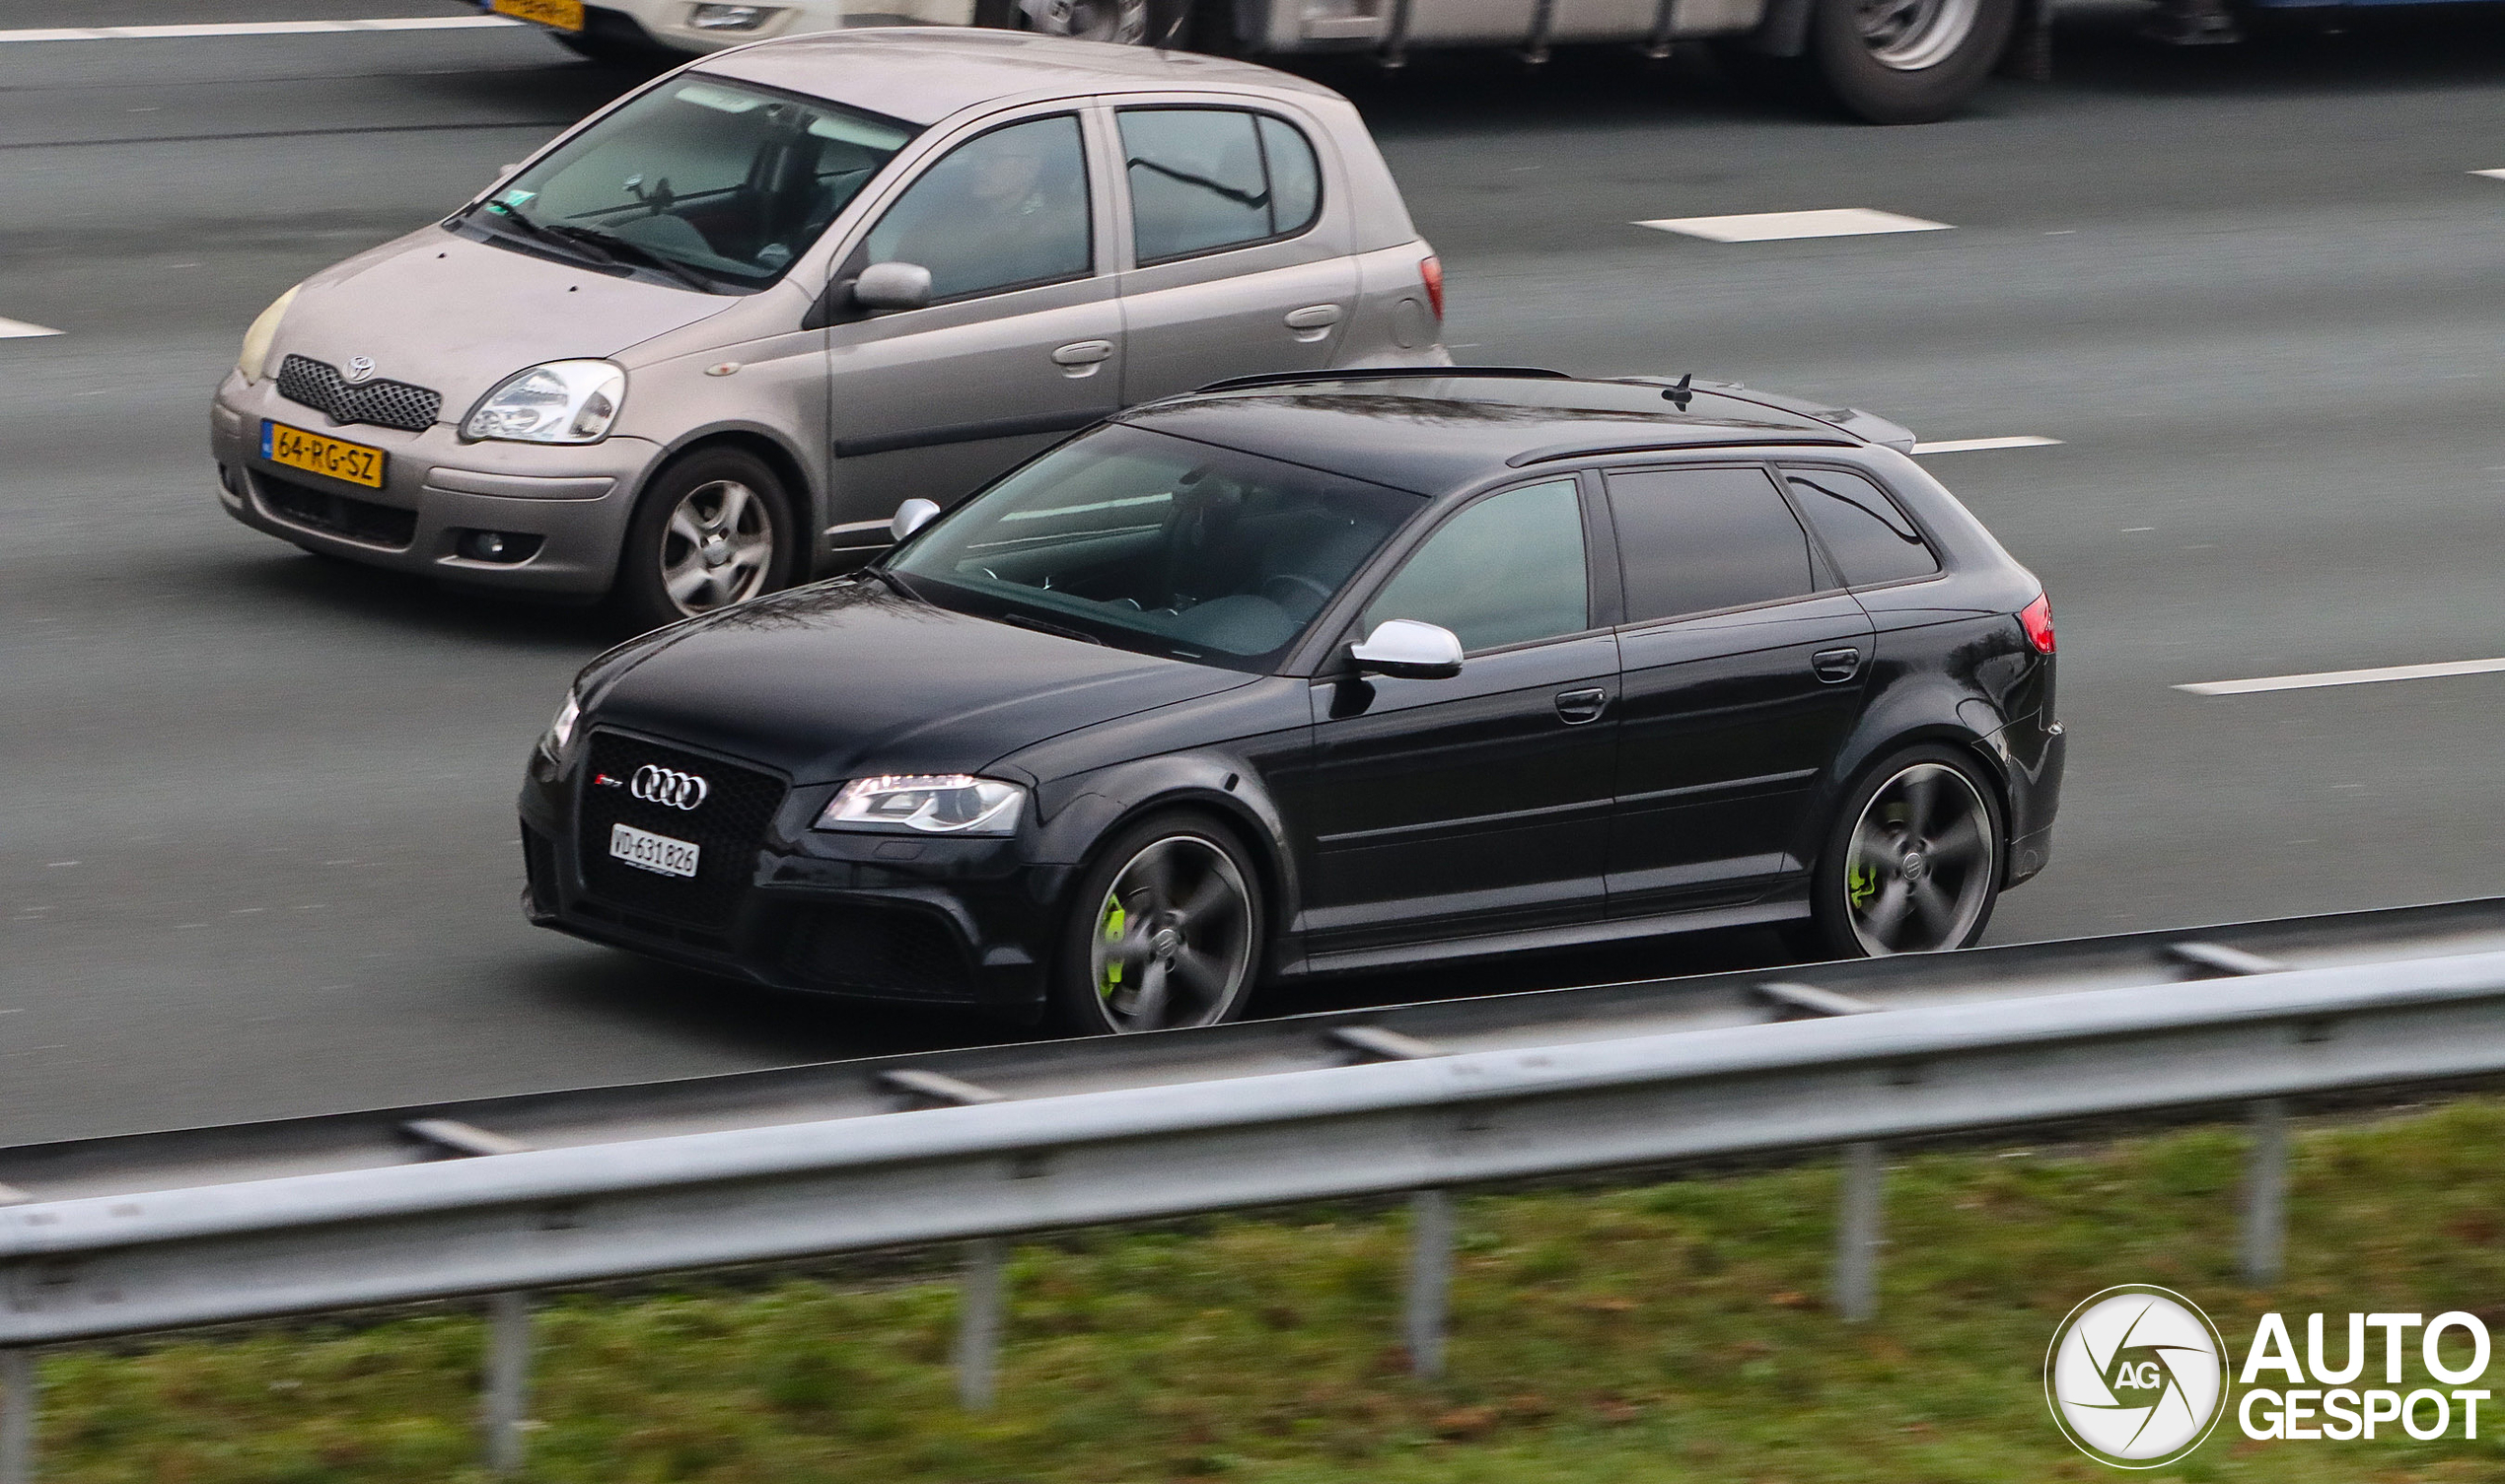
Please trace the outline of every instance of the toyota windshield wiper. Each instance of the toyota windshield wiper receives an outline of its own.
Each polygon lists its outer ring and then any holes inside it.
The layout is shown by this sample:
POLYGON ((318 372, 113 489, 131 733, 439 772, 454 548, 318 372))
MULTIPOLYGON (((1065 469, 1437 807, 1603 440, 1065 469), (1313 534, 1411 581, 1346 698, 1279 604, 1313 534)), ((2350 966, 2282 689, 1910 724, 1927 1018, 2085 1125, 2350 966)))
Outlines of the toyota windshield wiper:
POLYGON ((601 229, 565 223, 540 223, 536 225, 542 232, 565 241, 584 245, 606 253, 612 262, 625 257, 668 274, 697 291, 710 294, 717 292, 715 284, 679 262, 630 240, 601 229))
POLYGON ((556 246, 573 253, 588 252, 600 262, 615 264, 614 257, 594 245, 546 224, 540 223, 502 203, 488 202, 475 209, 467 215, 491 214, 496 225, 512 229, 537 242, 556 246))

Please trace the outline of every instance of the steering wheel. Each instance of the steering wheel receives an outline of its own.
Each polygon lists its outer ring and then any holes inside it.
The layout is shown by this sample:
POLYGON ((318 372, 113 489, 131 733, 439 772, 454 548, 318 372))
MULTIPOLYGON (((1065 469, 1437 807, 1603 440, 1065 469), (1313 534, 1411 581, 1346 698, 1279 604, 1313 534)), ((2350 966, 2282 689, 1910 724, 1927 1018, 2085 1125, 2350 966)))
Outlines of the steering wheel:
POLYGON ((1273 593, 1273 589, 1303 590, 1313 595, 1316 601, 1308 613, 1317 611, 1334 596, 1332 589, 1318 580, 1303 574, 1281 572, 1265 577, 1256 588, 1259 595, 1293 611, 1293 605, 1284 598, 1273 593))

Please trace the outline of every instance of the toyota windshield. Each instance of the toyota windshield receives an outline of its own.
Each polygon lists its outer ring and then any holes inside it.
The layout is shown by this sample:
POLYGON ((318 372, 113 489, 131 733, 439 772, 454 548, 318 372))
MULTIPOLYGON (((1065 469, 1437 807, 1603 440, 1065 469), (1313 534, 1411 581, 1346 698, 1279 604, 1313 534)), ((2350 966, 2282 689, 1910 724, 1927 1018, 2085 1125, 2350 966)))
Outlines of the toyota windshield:
POLYGON ((820 237, 835 216, 916 132, 911 125, 829 103, 708 76, 681 76, 636 98, 539 160, 457 221, 457 230, 511 247, 718 293, 751 293, 770 285, 820 237))

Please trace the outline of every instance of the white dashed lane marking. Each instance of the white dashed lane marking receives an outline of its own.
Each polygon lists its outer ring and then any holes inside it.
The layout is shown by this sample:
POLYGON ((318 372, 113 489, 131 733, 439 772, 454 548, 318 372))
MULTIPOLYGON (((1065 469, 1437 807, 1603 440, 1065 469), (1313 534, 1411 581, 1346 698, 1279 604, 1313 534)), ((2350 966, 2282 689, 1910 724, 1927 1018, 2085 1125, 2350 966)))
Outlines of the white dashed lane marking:
POLYGON ((2297 674, 2227 681, 2183 684, 2173 687, 2196 695, 2215 696, 2370 683, 2387 681, 2505 672, 2505 658, 2297 674))
POLYGON ((2468 172, 2472 175, 2499 179, 2505 179, 2505 169, 2483 169, 2468 172))
POLYGON ((1951 230, 1951 225, 1868 208, 1827 209, 1637 221, 1632 225, 1723 243, 1735 243, 1951 230))
POLYGON ((0 339, 41 337, 61 334, 62 331, 41 325, 0 318, 0 339))
POLYGON ((2061 440, 2038 435, 2005 436, 1916 443, 1910 451, 1916 455, 1926 455, 2054 446, 2060 445, 2061 440))
POLYGON ((157 39, 287 35, 321 34, 440 31, 509 27, 524 24, 501 16, 480 16, 386 18, 359 20, 284 21, 33 29, 0 31, 0 43, 114 39, 157 39))

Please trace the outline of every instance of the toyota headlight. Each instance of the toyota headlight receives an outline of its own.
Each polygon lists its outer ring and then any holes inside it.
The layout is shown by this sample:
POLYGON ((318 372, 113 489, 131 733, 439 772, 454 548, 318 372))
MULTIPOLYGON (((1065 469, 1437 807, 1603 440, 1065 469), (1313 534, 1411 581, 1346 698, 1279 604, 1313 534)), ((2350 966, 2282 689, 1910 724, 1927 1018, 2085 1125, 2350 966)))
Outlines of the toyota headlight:
POLYGON ((1016 784, 965 775, 903 775, 856 779, 846 784, 826 806, 816 823, 820 829, 999 836, 1015 832, 1026 791, 1016 784))
POLYGON ((463 423, 462 436, 468 441, 500 440, 562 444, 591 444, 606 437, 622 403, 626 380, 624 369, 603 360, 566 360, 535 366, 506 380, 477 403, 463 423))
POLYGON ((276 333, 287 312, 302 287, 298 285, 287 290, 253 319, 246 331, 237 362, 237 370, 249 381, 259 381, 263 376, 276 333))
POLYGON ((538 748, 551 761, 561 761, 574 737, 581 713, 579 695, 570 689, 563 703, 538 742, 538 748))

